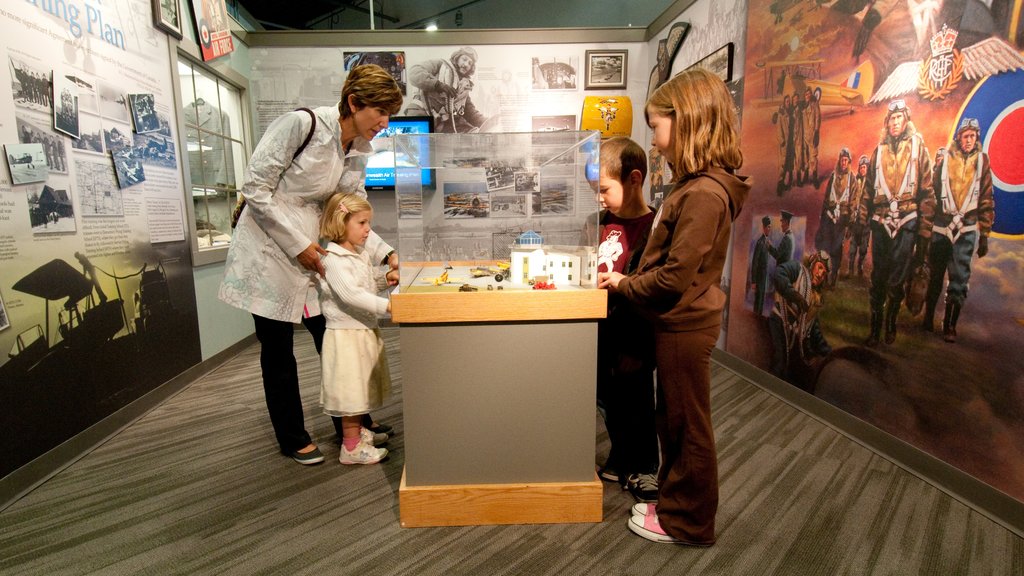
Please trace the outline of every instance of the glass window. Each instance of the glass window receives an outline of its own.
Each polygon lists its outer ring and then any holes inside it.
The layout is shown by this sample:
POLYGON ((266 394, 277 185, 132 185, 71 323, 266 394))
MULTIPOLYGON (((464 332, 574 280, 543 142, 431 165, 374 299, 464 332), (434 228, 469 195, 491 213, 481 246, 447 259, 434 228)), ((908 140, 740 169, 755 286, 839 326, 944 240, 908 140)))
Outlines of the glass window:
POLYGON ((198 247, 200 251, 227 246, 231 240, 231 215, 236 203, 245 162, 248 157, 243 138, 242 105, 242 94, 240 90, 209 71, 184 58, 178 60, 178 69, 183 107, 181 112, 185 128, 185 139, 188 155, 188 169, 198 247))

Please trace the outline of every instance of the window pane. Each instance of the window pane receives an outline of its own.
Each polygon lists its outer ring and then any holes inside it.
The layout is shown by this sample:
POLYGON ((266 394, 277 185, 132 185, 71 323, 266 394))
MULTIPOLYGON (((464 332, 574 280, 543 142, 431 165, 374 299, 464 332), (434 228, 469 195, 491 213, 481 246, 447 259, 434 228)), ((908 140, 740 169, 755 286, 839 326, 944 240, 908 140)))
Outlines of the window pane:
POLYGON ((242 116, 240 92, 230 86, 222 82, 220 84, 220 103, 222 114, 222 134, 240 141, 242 140, 242 134, 241 130, 242 122, 242 116))
POLYGON ((219 104, 219 93, 216 79, 197 67, 194 71, 195 99, 190 103, 194 105, 194 114, 192 119, 186 117, 186 121, 202 129, 217 133, 222 133, 221 114, 219 104))
POLYGON ((202 182, 207 185, 214 185, 220 187, 227 185, 233 177, 233 162, 231 158, 229 142, 225 138, 200 131, 199 133, 200 155, 202 166, 202 182))
POLYGON ((240 142, 228 141, 230 148, 228 159, 229 163, 229 167, 227 174, 228 179, 226 183, 231 187, 238 188, 242 186, 244 168, 247 161, 244 148, 240 142))

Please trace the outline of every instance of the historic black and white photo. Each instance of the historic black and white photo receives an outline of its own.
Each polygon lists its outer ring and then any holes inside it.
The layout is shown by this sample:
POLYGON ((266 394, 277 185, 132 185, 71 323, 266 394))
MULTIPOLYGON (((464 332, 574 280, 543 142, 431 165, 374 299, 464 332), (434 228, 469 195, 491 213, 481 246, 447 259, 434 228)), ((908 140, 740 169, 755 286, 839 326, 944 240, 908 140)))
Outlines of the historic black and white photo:
POLYGON ((46 111, 50 110, 52 93, 50 79, 50 71, 30 65, 24 59, 11 55, 9 61, 12 83, 12 94, 14 102, 17 106, 46 111))
POLYGON ((103 154, 103 131, 101 126, 99 117, 89 114, 81 114, 79 117, 79 138, 71 140, 72 147, 78 150, 98 154, 103 154))
POLYGON ((53 73, 53 114, 54 128, 74 138, 79 138, 78 85, 70 78, 62 74, 53 73))
POLYGON ((161 126, 160 120, 156 112, 153 94, 128 94, 130 108, 133 122, 136 132, 141 134, 160 130, 161 126))
POLYGON ((412 66, 409 71, 410 84, 417 90, 402 114, 412 116, 432 116, 434 120, 434 131, 440 133, 464 133, 485 131, 489 118, 474 105, 473 93, 478 55, 473 47, 457 48, 447 59, 442 58, 432 59, 412 66))
POLYGON ((531 116, 531 126, 533 132, 568 131, 576 130, 576 116, 571 114, 569 115, 531 116))
POLYGON ((586 68, 585 89, 625 89, 627 81, 628 50, 586 50, 586 68))
POLYGON ((527 200, 530 196, 523 194, 512 194, 510 195, 495 195, 491 197, 490 210, 490 216, 495 218, 510 217, 527 217, 527 200))
POLYGON ((36 122, 36 115, 30 114, 22 115, 19 111, 16 115, 16 120, 19 142, 23 144, 32 143, 42 143, 50 173, 66 174, 68 170, 65 148, 65 137, 43 127, 42 122, 36 122))
POLYGON ((69 191, 64 189, 55 189, 48 185, 44 185, 27 191, 28 207, 30 223, 34 235, 65 233, 73 233, 77 231, 74 207, 69 191))
POLYGON ((119 187, 123 189, 145 181, 145 174, 143 166, 135 149, 131 146, 127 146, 111 153, 119 187))
POLYGON ((577 78, 578 56, 534 56, 532 60, 532 89, 537 90, 576 90, 578 86, 577 78))
POLYGON ((131 119, 128 112, 126 95, 116 86, 105 82, 99 82, 98 93, 100 115, 106 119, 112 119, 122 123, 130 123, 131 119))
POLYGON ((8 144, 4 146, 7 158, 12 183, 16 185, 45 181, 47 177, 48 169, 43 145, 39 143, 30 143, 28 144, 8 144))
POLYGON ((153 10, 154 25, 176 39, 182 39, 181 21, 178 0, 152 0, 153 10))

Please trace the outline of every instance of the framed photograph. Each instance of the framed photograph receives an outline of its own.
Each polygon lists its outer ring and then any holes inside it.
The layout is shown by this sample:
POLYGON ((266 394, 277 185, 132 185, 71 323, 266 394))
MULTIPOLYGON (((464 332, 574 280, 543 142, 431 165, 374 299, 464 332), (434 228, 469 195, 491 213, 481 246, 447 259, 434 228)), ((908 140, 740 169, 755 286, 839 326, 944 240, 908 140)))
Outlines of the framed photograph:
POLYGON ((591 90, 596 89, 626 89, 627 79, 628 50, 587 50, 585 56, 585 89, 591 90))
POLYGON ((182 31, 178 0, 151 0, 153 13, 154 25, 176 39, 182 39, 182 31))
POLYGON ((703 68, 708 70, 720 77, 725 82, 730 82, 732 78, 734 44, 730 42, 693 64, 688 68, 703 68))

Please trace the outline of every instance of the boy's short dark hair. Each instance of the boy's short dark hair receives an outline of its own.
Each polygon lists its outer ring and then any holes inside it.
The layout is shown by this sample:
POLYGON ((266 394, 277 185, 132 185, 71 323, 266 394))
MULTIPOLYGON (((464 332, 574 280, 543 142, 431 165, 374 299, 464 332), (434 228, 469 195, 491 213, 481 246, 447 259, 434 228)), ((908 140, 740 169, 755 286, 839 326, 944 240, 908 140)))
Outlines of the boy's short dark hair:
POLYGON ((641 174, 641 182, 646 179, 647 171, 647 160, 645 152, 639 145, 629 138, 621 136, 617 136, 601 142, 600 159, 601 167, 609 177, 614 177, 620 182, 625 182, 632 170, 639 170, 641 174))

